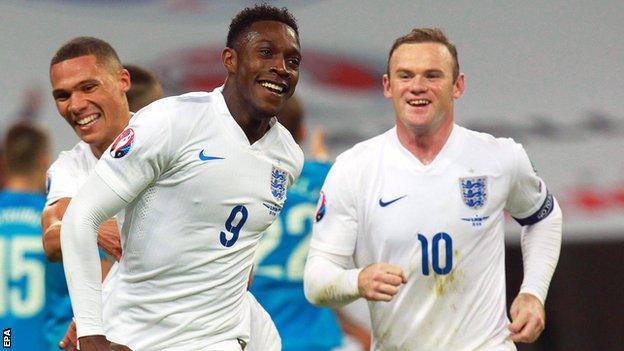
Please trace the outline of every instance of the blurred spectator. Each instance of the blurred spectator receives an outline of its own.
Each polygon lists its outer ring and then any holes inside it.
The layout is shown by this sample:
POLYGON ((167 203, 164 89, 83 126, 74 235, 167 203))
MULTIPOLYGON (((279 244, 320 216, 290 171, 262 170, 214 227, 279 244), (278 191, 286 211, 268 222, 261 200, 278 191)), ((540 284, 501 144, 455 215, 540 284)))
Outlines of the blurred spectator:
POLYGON ((124 65, 130 74, 131 82, 132 82, 131 87, 126 93, 127 98, 130 111, 136 112, 145 106, 163 97, 164 96, 162 86, 156 75, 151 71, 146 68, 140 66, 129 64, 124 65))
POLYGON ((9 128, 2 148, 6 166, 6 178, 5 189, 0 192, 0 267, 0 325, 4 328, 11 328, 11 350, 43 350, 45 343, 42 331, 45 318, 46 296, 44 285, 46 275, 44 266, 45 258, 40 239, 41 227, 39 219, 45 202, 45 173, 50 161, 49 151, 50 147, 48 135, 40 129, 29 123, 21 122, 9 128))

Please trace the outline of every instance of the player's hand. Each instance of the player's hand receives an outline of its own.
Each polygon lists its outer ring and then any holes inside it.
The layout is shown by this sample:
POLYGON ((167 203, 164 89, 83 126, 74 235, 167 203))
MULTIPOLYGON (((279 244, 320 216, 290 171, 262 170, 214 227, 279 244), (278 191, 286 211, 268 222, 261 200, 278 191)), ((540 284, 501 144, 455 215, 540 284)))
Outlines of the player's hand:
POLYGON ((545 328, 545 310, 543 305, 538 298, 533 295, 526 293, 520 293, 514 300, 510 309, 510 315, 512 322, 508 328, 511 332, 511 340, 515 342, 530 343, 534 342, 545 328))
POLYGON ((375 263, 366 267, 359 273, 358 280, 358 289, 361 296, 368 300, 379 301, 390 301, 397 293, 400 285, 407 282, 405 275, 401 267, 386 263, 375 263))
POLYGON ((58 345, 60 349, 68 351, 78 351, 77 344, 77 340, 76 325, 73 320, 68 327, 65 335, 58 345))
POLYGON ((122 251, 120 237, 117 222, 114 218, 112 218, 103 223, 100 227, 98 231, 98 244, 102 249, 113 257, 114 257, 117 262, 121 259, 122 251))
POLYGON ((86 336, 79 338, 80 346, 80 351, 110 351, 110 343, 105 336, 101 335, 89 335, 91 336, 86 336))

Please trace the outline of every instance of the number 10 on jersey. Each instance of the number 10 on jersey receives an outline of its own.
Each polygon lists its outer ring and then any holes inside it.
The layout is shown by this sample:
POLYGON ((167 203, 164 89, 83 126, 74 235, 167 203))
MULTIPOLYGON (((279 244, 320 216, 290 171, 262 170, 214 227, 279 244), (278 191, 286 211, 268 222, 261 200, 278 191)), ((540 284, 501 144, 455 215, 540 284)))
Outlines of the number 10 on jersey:
MULTIPOLYGON (((449 234, 442 232, 433 235, 431 242, 431 265, 435 273, 439 275, 445 275, 451 272, 453 264, 453 259, 452 238, 449 234), (441 266, 440 261, 441 250, 439 249, 444 241, 444 252, 445 262, 443 267, 441 266)), ((427 237, 419 233, 418 238, 422 250, 422 271, 423 275, 427 276, 430 274, 429 267, 429 243, 427 237)))

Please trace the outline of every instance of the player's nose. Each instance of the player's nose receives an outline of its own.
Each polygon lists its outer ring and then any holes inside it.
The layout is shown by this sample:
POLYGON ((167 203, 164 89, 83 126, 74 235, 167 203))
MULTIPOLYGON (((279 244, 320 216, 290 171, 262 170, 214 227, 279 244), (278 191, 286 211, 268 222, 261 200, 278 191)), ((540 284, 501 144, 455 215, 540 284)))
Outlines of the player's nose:
POLYGON ((80 112, 85 109, 88 105, 88 101, 82 93, 76 92, 78 93, 73 93, 69 99, 69 103, 68 108, 71 113, 75 114, 80 112))

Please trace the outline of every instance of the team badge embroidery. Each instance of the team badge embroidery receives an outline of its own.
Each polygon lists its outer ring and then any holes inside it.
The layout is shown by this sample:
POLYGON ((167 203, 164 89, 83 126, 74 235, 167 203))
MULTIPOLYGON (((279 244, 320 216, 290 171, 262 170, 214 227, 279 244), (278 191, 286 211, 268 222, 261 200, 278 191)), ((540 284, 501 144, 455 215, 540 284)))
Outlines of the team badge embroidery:
POLYGON ((285 198, 287 187, 287 172, 278 168, 274 166, 271 172, 271 179, 270 184, 271 192, 275 199, 282 202, 285 198))
POLYGON ((481 176, 477 177, 460 178, 462 197, 465 204, 469 207, 473 209, 478 209, 482 208, 485 204, 487 200, 487 176, 481 176))
POLYGON ((113 143, 111 147, 110 152, 111 156, 115 158, 119 158, 123 157, 128 154, 131 149, 135 134, 132 128, 127 128, 121 133, 113 143))
POLYGON ((320 197, 318 202, 316 211, 315 216, 315 221, 318 222, 324 217, 326 210, 326 199, 325 195, 323 191, 320 192, 320 197))

